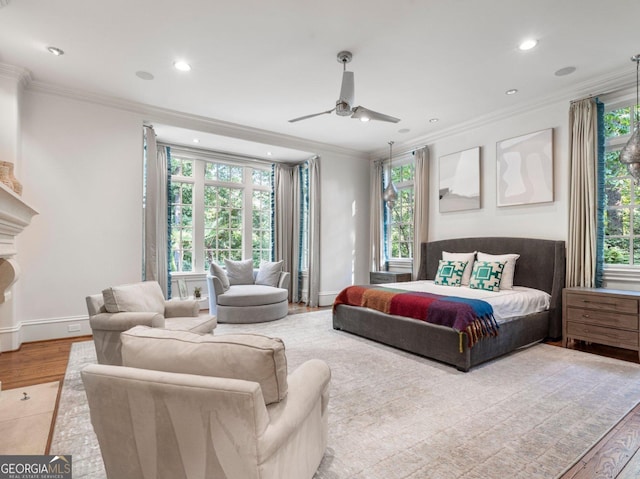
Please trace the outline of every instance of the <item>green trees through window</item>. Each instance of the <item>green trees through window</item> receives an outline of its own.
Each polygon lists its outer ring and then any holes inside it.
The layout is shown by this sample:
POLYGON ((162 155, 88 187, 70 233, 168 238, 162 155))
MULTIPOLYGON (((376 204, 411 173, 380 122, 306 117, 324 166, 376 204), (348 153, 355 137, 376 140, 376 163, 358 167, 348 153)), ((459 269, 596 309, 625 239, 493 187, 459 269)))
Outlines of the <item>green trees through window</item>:
POLYGON ((609 111, 604 115, 604 126, 605 130, 604 195, 605 210, 604 215, 604 260, 606 264, 625 265, 640 265, 640 188, 629 174, 626 167, 619 159, 620 151, 628 139, 634 127, 633 114, 633 106, 629 105, 609 111))
POLYGON ((271 197, 271 175, 269 167, 241 166, 206 159, 194 158, 174 152, 171 159, 171 172, 172 176, 170 196, 171 248, 170 271, 175 272, 207 272, 212 262, 223 265, 224 259, 239 260, 252 257, 256 267, 263 261, 270 261, 272 256, 271 219, 272 212, 271 197))

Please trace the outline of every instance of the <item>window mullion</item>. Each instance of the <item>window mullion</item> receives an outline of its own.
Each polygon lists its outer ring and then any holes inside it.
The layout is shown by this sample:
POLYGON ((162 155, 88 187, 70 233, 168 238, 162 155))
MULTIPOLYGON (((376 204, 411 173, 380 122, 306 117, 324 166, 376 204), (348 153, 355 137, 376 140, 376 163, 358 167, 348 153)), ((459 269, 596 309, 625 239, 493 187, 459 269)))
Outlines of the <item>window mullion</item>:
POLYGON ((253 259, 252 222, 253 205, 252 190, 252 180, 251 169, 246 166, 243 170, 243 222, 242 229, 243 233, 242 237, 243 259, 253 259))
POLYGON ((203 273, 205 269, 204 256, 204 179, 205 161, 194 160, 193 170, 194 178, 193 203, 193 271, 203 273))

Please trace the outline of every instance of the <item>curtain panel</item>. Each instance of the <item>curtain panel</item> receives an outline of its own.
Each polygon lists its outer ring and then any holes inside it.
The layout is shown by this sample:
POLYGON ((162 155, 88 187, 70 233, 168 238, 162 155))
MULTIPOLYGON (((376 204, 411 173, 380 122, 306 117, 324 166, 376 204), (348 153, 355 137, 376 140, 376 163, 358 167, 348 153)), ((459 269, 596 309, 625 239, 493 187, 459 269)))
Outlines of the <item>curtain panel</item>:
POLYGON ((283 269, 291 274, 289 301, 298 302, 303 301, 301 274, 305 268, 308 276, 306 304, 313 307, 317 306, 319 302, 320 272, 320 167, 319 158, 315 157, 304 164, 294 165, 274 164, 274 261, 283 260, 283 269), (307 252, 308 264, 301 264, 301 258, 305 247, 307 252), (303 235, 304 226, 306 226, 307 236, 303 235), (307 208, 306 219, 302 209, 307 208), (308 204, 305 204, 304 197, 308 197, 308 204), (304 220, 307 224, 303 225, 304 220))
POLYGON ((170 281, 168 268, 169 248, 168 243, 169 239, 168 228, 168 182, 170 178, 168 172, 168 156, 167 149, 162 147, 158 149, 155 132, 151 126, 144 126, 144 136, 146 148, 146 185, 144 207, 144 230, 143 279, 156 281, 160 284, 166 299, 170 297, 170 281))
POLYGON ((413 252, 413 279, 416 280, 420 268, 421 260, 421 243, 426 242, 428 238, 429 200, 429 152, 426 146, 415 151, 414 158, 415 163, 414 178, 414 229, 413 252))
POLYGON ((298 278, 300 273, 298 265, 300 239, 299 235, 300 213, 300 187, 298 165, 287 165, 277 163, 274 170, 274 261, 283 261, 283 270, 289 272, 291 277, 289 295, 289 301, 296 300, 299 296, 298 278))
POLYGON ((602 109, 594 98, 572 102, 569 113, 569 171, 570 179, 569 202, 569 227, 567 247, 567 259, 566 286, 597 287, 601 282, 602 254, 602 207, 599 193, 602 189, 602 180, 599 176, 602 169, 599 165, 603 160, 603 152, 599 138, 599 113, 602 109))
POLYGON ((308 256, 309 260, 308 269, 308 291, 307 305, 311 307, 317 307, 319 303, 320 281, 320 203, 321 199, 320 194, 320 160, 317 156, 307 161, 309 183, 308 181, 308 196, 309 200, 308 211, 308 256))
POLYGON ((383 235, 384 221, 383 186, 384 162, 383 160, 374 161, 371 169, 370 208, 370 246, 371 260, 370 271, 379 271, 383 269, 383 265, 385 260, 384 255, 383 235))

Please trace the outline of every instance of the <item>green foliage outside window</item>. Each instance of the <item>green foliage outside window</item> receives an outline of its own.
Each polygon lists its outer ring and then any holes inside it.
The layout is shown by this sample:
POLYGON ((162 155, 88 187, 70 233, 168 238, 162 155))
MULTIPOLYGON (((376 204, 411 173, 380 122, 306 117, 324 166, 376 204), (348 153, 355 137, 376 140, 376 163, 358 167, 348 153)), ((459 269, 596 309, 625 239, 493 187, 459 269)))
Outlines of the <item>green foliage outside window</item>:
POLYGON ((413 187, 414 175, 414 163, 394 166, 391 173, 394 184, 398 190, 398 199, 390 212, 389 231, 389 252, 390 258, 397 259, 411 259, 413 256, 413 236, 414 238, 413 226, 414 186, 413 187))
POLYGON ((615 141, 615 147, 610 146, 605 154, 604 171, 605 182, 604 189, 604 201, 605 205, 604 220, 604 260, 606 264, 629 265, 640 265, 640 189, 628 173, 627 168, 619 159, 620 150, 626 141, 625 137, 631 133, 633 126, 631 115, 632 107, 625 107, 608 112, 604 116, 605 136, 609 145, 615 141))
POLYGON ((272 261, 271 232, 271 171, 204 160, 196 160, 173 154, 170 167, 172 178, 170 193, 171 253, 170 268, 171 272, 194 272, 196 266, 208 270, 212 262, 223 264, 225 259, 244 260, 247 253, 251 255, 256 267, 263 261, 272 261), (196 219, 199 229, 204 231, 204 238, 194 238, 194 212, 197 201, 203 208, 203 215, 196 219), (252 215, 250 221, 245 221, 245 207, 250 207, 252 215), (245 194, 250 200, 250 205, 245 205, 245 194), (246 238, 251 238, 251 243, 247 244, 246 238), (250 251, 244 251, 249 246, 250 251))

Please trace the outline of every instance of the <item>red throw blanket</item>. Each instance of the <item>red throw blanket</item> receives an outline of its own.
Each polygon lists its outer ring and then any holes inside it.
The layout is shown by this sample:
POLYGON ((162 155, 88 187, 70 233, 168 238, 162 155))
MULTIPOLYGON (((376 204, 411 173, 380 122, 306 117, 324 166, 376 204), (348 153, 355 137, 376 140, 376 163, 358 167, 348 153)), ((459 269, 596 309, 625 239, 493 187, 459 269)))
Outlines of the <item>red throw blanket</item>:
POLYGON ((402 316, 450 327, 460 333, 460 349, 462 353, 462 334, 466 333, 468 340, 468 347, 473 347, 481 338, 497 335, 499 327, 494 318, 492 305, 481 300, 439 295, 431 293, 406 291, 398 289, 373 286, 356 286, 348 286, 338 294, 333 305, 334 309, 339 304, 371 308, 387 314, 402 316))

